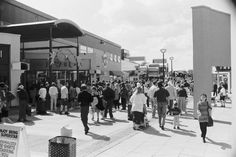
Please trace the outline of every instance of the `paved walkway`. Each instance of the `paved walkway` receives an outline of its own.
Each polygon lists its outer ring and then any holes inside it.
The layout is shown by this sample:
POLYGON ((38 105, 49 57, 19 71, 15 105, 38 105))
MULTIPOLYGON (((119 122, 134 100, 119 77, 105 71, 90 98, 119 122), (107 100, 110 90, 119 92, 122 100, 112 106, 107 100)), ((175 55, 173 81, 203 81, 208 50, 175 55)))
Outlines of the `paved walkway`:
POLYGON ((69 116, 53 114, 53 116, 41 116, 37 115, 33 117, 33 123, 26 123, 26 128, 32 157, 44 157, 48 156, 48 140, 56 136, 60 135, 60 130, 62 126, 69 125, 73 130, 73 137, 77 137, 77 156, 80 157, 84 156, 111 157, 156 157, 230 157, 230 153, 232 149, 232 122, 231 124, 232 116, 232 104, 227 104, 225 108, 217 107, 213 107, 214 127, 208 128, 207 137, 207 143, 203 143, 200 135, 200 131, 198 121, 193 119, 191 115, 192 113, 192 98, 190 98, 188 105, 188 115, 182 116, 180 130, 173 129, 172 123, 173 121, 171 116, 167 116, 166 124, 166 128, 164 131, 159 128, 158 119, 151 118, 151 113, 147 113, 152 125, 144 131, 134 131, 132 128, 132 123, 126 120, 128 116, 126 112, 117 111, 114 115, 117 120, 114 122, 110 121, 109 119, 98 124, 92 122, 89 117, 91 134, 84 135, 82 124, 80 120, 80 115, 78 112, 74 112, 69 116))
POLYGON ((138 133, 128 139, 125 140, 110 147, 108 146, 99 152, 94 154, 99 157, 107 156, 120 157, 126 156, 133 157, 141 157, 145 156, 150 157, 229 157, 232 149, 231 143, 232 143, 230 135, 232 135, 230 131, 232 127, 230 115, 232 115, 231 110, 231 104, 226 108, 213 108, 213 114, 215 121, 214 127, 208 129, 207 139, 207 143, 203 143, 200 134, 199 125, 197 120, 194 120, 188 116, 182 117, 181 122, 181 130, 176 130, 172 128, 172 118, 168 116, 167 121, 166 130, 162 131, 158 126, 158 120, 152 121, 151 127, 144 131, 138 133))

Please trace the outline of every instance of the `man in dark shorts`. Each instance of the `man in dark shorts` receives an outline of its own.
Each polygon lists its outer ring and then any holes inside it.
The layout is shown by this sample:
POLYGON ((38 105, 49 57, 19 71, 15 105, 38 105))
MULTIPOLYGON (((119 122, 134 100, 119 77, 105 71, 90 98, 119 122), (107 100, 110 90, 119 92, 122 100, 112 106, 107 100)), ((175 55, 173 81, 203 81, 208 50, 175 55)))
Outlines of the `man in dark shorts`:
POLYGON ((162 130, 164 130, 165 120, 166 116, 166 112, 168 104, 168 98, 170 94, 169 93, 164 87, 163 89, 163 82, 158 82, 158 88, 159 88, 154 94, 154 98, 158 99, 157 100, 158 113, 159 121, 159 125, 162 130))

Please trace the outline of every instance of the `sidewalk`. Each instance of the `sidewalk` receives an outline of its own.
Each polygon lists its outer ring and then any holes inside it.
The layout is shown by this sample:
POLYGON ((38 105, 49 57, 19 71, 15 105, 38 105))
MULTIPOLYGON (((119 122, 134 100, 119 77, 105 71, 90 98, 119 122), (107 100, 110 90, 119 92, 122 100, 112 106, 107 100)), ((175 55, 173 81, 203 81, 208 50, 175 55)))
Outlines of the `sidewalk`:
MULTIPOLYGON (((167 118, 166 130, 164 131, 161 130, 158 125, 158 119, 152 119, 151 123, 151 127, 144 131, 133 131, 137 133, 133 135, 122 141, 118 141, 114 144, 108 146, 90 155, 90 156, 105 157, 127 157, 125 156, 133 157, 164 157, 229 157, 232 149, 232 141, 231 136, 232 124, 230 120, 232 120, 232 115, 231 104, 226 104, 227 108, 215 107, 213 109, 214 127, 208 128, 207 139, 207 143, 203 143, 200 134, 200 130, 199 126, 198 121, 193 119, 190 115, 184 116, 181 119, 181 129, 177 130, 173 129, 172 124, 172 119, 169 115, 167 118)), ((191 98, 188 107, 192 107, 192 100, 191 98)), ((191 108, 187 111, 191 114, 191 108)))
MULTIPOLYGON (((71 112, 70 116, 53 114, 45 116, 36 115, 32 117, 33 122, 25 123, 28 137, 28 141, 32 157, 48 157, 48 140, 56 136, 60 136, 60 130, 63 126, 68 125, 73 129, 73 135, 77 140, 77 157, 81 157, 86 156, 91 157, 95 156, 100 157, 140 157, 212 157, 230 157, 230 152, 232 149, 231 129, 232 130, 232 114, 231 104, 226 104, 226 108, 217 107, 213 107, 213 111, 214 127, 208 128, 207 137, 207 143, 203 143, 200 134, 200 130, 198 121, 193 119, 191 115, 193 111, 191 109, 193 104, 192 99, 189 97, 188 110, 188 115, 184 116, 180 119, 181 123, 180 130, 173 129, 171 116, 167 116, 166 123, 164 131, 159 128, 158 119, 151 118, 151 113, 147 113, 150 120, 150 127, 143 131, 136 131, 132 129, 132 122, 128 121, 126 112, 118 111, 114 113, 116 120, 115 122, 108 119, 99 123, 94 123, 91 119, 91 115, 89 115, 90 131, 89 135, 85 135, 80 118, 80 113, 77 111, 71 112)), ((13 117, 15 120, 17 117, 13 117)))

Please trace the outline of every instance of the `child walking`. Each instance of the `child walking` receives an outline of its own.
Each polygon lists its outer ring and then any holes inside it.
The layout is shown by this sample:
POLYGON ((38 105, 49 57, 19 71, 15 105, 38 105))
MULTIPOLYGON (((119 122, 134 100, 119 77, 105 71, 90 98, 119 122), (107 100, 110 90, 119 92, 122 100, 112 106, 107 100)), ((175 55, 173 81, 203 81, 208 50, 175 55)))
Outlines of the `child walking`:
POLYGON ((180 126, 180 121, 179 120, 181 112, 180 108, 178 108, 178 104, 176 103, 175 102, 174 107, 175 108, 171 109, 171 113, 173 116, 173 125, 174 127, 172 128, 176 129, 177 126, 177 129, 180 129, 179 124, 180 126))

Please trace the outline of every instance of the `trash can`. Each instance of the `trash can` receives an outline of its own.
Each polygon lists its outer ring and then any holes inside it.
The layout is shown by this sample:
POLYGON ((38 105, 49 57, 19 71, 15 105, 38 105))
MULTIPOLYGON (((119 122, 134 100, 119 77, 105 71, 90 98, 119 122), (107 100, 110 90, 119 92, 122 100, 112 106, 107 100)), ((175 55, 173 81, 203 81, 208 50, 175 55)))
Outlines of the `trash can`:
POLYGON ((64 136, 57 136, 49 140, 49 157, 76 157, 76 138, 64 136))

